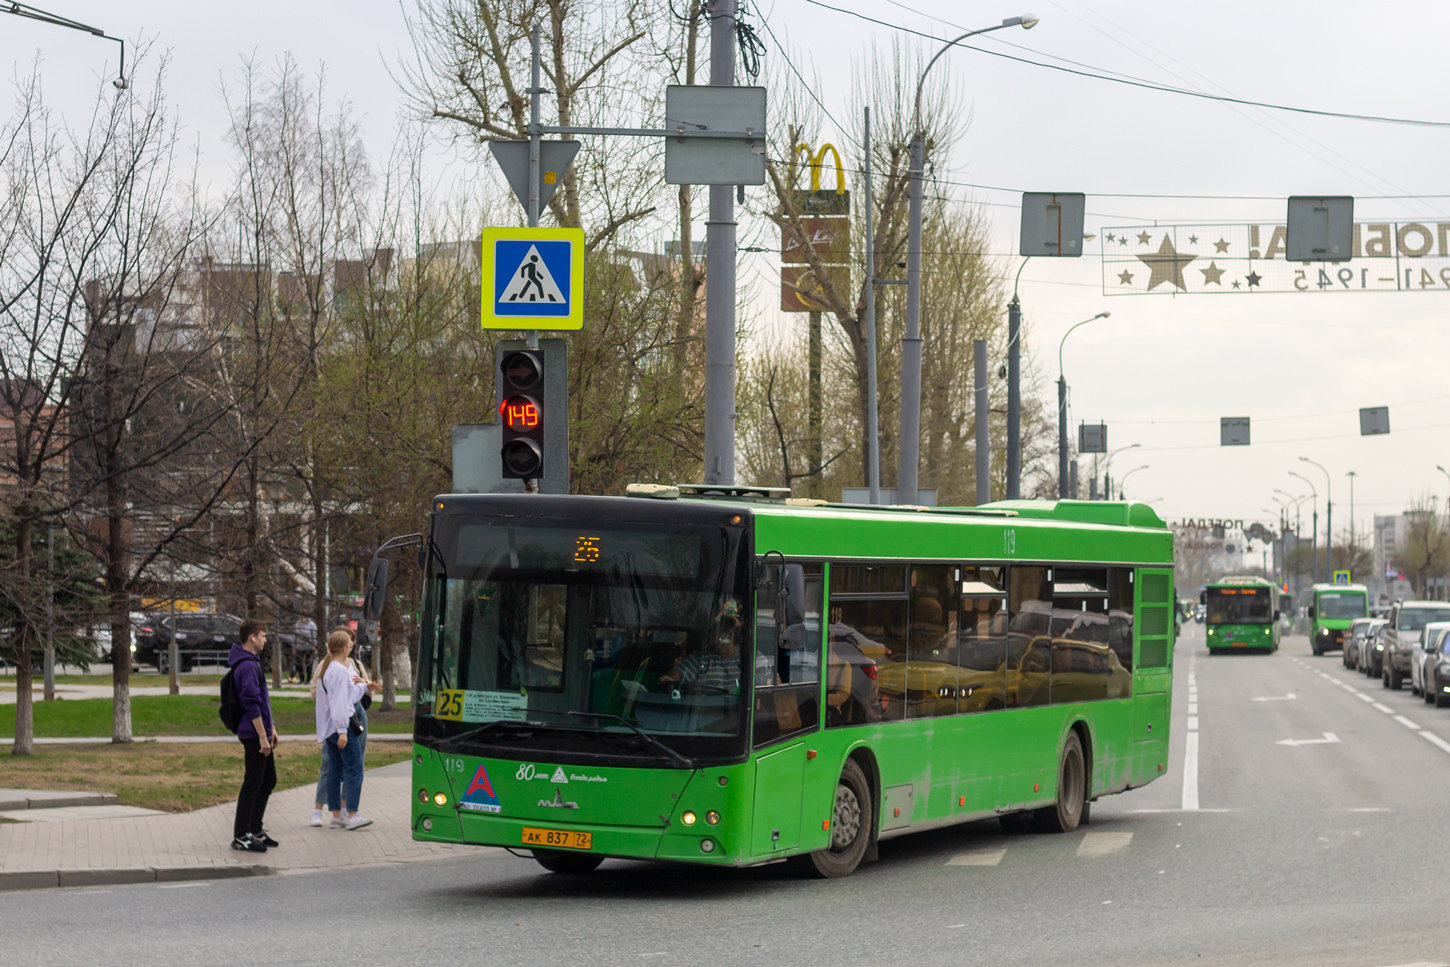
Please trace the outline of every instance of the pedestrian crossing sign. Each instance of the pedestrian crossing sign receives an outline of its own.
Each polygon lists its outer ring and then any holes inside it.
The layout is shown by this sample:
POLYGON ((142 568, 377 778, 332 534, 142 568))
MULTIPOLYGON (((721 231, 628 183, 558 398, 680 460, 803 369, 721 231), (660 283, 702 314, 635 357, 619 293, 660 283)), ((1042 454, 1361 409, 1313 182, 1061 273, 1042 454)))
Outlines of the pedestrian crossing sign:
POLYGON ((481 253, 482 273, 481 326, 486 329, 521 330, 579 330, 583 328, 584 238, 582 230, 562 228, 488 228, 483 229, 481 253))

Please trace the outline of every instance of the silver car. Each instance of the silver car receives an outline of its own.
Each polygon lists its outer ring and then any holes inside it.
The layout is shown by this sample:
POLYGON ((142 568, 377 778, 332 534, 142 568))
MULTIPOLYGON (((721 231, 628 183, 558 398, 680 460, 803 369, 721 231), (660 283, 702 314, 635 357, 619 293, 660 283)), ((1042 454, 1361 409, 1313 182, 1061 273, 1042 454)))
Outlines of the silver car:
POLYGON ((1427 703, 1435 703, 1437 707, 1450 706, 1450 654, 1444 650, 1450 643, 1450 622, 1435 622, 1426 626, 1422 643, 1416 648, 1415 659, 1419 667, 1419 693, 1427 703))
POLYGON ((1384 649, 1382 653, 1382 684, 1389 689, 1399 689, 1404 678, 1411 673, 1411 658, 1424 627, 1431 622, 1450 621, 1450 603, 1432 601, 1399 601, 1393 605, 1390 619, 1384 634, 1384 649))
POLYGON ((1345 642, 1342 652, 1342 664, 1349 669, 1357 669, 1364 640, 1367 636, 1374 620, 1370 618, 1358 618, 1353 621, 1345 636, 1345 642))
POLYGON ((1412 695, 1425 696, 1427 659, 1432 662, 1439 653, 1437 646, 1441 633, 1450 628, 1450 620, 1429 622, 1421 631, 1412 648, 1410 662, 1410 681, 1412 695))

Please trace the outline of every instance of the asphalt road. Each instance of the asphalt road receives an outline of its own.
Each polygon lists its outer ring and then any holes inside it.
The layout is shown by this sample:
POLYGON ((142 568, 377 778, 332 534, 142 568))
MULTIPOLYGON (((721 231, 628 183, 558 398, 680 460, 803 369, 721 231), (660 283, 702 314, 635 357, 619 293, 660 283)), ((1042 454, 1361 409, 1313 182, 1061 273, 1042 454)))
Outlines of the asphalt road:
POLYGON ((1099 801, 1089 826, 1067 835, 1008 835, 992 821, 882 843, 879 860, 844 881, 799 880, 779 866, 737 872, 610 861, 587 878, 547 875, 531 861, 498 852, 359 872, 181 884, 0 894, 0 965, 386 964, 455 965, 697 964, 1124 965, 1295 965, 1372 967, 1450 963, 1450 922, 1442 816, 1450 803, 1450 714, 1342 669, 1338 653, 1313 659, 1304 639, 1289 639, 1277 656, 1206 656, 1199 627, 1190 625, 1177 649, 1172 754, 1166 776, 1149 787, 1099 801))

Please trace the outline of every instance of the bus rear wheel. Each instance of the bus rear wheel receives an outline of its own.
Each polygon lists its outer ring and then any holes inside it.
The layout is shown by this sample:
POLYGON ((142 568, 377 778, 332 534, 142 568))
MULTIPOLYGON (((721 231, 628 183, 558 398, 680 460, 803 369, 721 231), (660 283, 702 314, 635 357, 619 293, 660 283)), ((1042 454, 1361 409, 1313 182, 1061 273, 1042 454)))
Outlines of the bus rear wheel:
POLYGON ((869 844, 874 823, 873 802, 869 785, 862 770, 854 760, 847 759, 838 782, 832 814, 830 847, 810 853, 811 870, 820 877, 835 878, 849 876, 859 865, 869 844))
POLYGON ((534 859, 547 870, 554 873, 582 875, 593 871, 602 863, 603 857, 586 853, 580 853, 544 850, 534 850, 534 859))
POLYGON ((1035 811, 1034 820, 1039 829, 1048 832, 1070 832, 1078 827, 1082 819, 1086 800, 1086 772, 1081 742, 1076 732, 1069 732, 1061 757, 1056 804, 1035 811))

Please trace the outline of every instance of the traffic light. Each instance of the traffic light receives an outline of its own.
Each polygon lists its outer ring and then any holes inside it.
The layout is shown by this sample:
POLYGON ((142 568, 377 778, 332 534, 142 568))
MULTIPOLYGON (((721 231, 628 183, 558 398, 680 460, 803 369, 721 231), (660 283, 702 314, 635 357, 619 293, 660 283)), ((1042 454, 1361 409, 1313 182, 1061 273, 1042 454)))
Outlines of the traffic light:
POLYGON ((503 479, 540 479, 544 472, 544 417, 545 405, 544 354, 541 350, 523 349, 503 352, 500 358, 501 387, 499 410, 499 422, 502 427, 501 459, 503 479))

